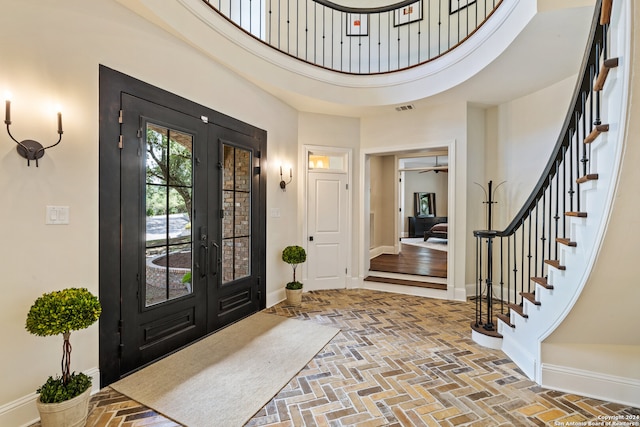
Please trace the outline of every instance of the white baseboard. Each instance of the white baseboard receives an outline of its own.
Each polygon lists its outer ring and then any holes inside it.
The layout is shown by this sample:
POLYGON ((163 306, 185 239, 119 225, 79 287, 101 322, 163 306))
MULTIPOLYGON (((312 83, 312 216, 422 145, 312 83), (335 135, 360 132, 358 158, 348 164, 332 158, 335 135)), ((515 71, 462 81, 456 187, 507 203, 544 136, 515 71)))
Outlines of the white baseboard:
POLYGON ((363 278, 358 276, 353 276, 349 278, 347 278, 347 289, 357 289, 362 287, 362 284, 363 278))
POLYGON ((536 378, 537 370, 536 372, 537 358, 531 354, 517 342, 517 340, 512 337, 509 339, 503 334, 502 350, 524 373, 531 380, 539 383, 539 378, 536 378))
POLYGON ((370 249, 370 259, 374 258, 382 254, 394 254, 396 253, 395 248, 394 246, 381 246, 370 249))
MULTIPOLYGON (((12 426, 27 427, 39 421, 39 416, 36 404, 38 393, 34 392, 19 398, 13 401, 0 406, 0 426, 12 426)), ((83 372, 92 378, 92 389, 91 394, 98 392, 100 388, 100 373, 98 368, 92 368, 83 372)))
POLYGON ((635 407, 640 407, 640 380, 627 378, 569 367, 543 363, 541 367, 541 385, 544 387, 568 393, 575 394, 635 407))
POLYGON ((274 291, 269 292, 267 295, 267 300, 266 305, 267 307, 271 307, 277 304, 285 299, 286 297, 284 289, 284 285, 282 287, 274 291))
POLYGON ((470 296, 467 289, 464 289, 454 288, 454 300, 459 301, 466 301, 469 296, 470 296))
POLYGON ((33 424, 39 420, 39 414, 35 402, 38 395, 34 392, 15 400, 4 405, 0 406, 0 425, 5 426, 15 426, 26 427, 33 424))
POLYGON ((466 294, 467 297, 471 297, 476 296, 476 284, 474 283, 470 283, 472 284, 467 283, 465 286, 466 294))

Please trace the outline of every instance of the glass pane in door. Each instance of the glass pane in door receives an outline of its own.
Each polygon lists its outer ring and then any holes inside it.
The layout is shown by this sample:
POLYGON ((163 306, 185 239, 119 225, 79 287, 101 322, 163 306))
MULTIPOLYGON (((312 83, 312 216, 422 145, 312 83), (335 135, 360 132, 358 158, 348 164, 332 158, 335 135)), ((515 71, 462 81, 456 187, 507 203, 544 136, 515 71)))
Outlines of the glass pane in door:
POLYGON ((250 258, 251 226, 250 222, 251 208, 251 152, 246 150, 228 145, 223 145, 223 207, 224 215, 222 227, 222 282, 227 283, 251 275, 250 258))
POLYGON ((146 172, 145 199, 146 225, 145 251, 146 255, 145 276, 145 306, 154 305, 187 295, 192 293, 191 276, 193 263, 192 256, 192 232, 191 228, 193 167, 193 135, 148 122, 146 129, 146 145, 145 168, 146 172))

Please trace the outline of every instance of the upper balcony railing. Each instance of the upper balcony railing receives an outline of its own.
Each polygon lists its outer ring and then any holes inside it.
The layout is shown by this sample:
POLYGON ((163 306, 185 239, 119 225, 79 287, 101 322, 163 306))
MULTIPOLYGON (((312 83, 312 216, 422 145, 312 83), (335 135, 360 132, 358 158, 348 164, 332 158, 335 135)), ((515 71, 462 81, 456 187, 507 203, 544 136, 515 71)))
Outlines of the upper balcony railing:
POLYGON ((398 71, 419 65, 441 56, 462 43, 483 25, 503 0, 405 0, 385 7, 367 8, 346 7, 324 0, 203 0, 206 4, 245 32, 264 43, 284 53, 308 63, 324 68, 348 74, 378 74, 398 71))

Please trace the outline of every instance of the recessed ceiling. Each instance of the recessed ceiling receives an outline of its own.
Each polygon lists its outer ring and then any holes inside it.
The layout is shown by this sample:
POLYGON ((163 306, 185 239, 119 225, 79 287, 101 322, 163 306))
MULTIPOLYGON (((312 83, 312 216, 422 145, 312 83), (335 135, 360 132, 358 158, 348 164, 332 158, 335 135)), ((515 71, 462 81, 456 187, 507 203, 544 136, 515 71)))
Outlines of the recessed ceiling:
MULTIPOLYGON (((584 52, 594 9, 592 4, 585 6, 560 8, 537 13, 524 29, 499 57, 481 71, 466 81, 451 89, 426 98, 406 99, 405 103, 385 106, 350 106, 328 102, 301 96, 284 88, 264 87, 268 91, 302 111, 360 117, 381 114, 387 114, 399 105, 411 104, 417 109, 423 107, 458 102, 467 102, 471 104, 488 107, 511 101, 550 86, 578 73, 584 52)), ((356 0, 350 2, 356 4, 356 0)))

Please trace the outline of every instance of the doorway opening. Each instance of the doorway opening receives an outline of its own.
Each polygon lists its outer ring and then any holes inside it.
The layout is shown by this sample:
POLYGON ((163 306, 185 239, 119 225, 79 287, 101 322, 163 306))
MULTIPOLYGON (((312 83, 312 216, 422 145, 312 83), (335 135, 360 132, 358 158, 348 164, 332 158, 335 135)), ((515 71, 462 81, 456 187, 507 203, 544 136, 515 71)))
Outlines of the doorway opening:
POLYGON ((449 298, 453 285, 452 274, 452 237, 454 230, 448 219, 453 207, 454 177, 448 170, 453 170, 453 141, 444 145, 381 152, 371 151, 363 155, 365 191, 363 206, 365 225, 365 247, 369 249, 363 255, 364 287, 441 298, 449 298), (436 225, 445 232, 432 234, 436 225))

